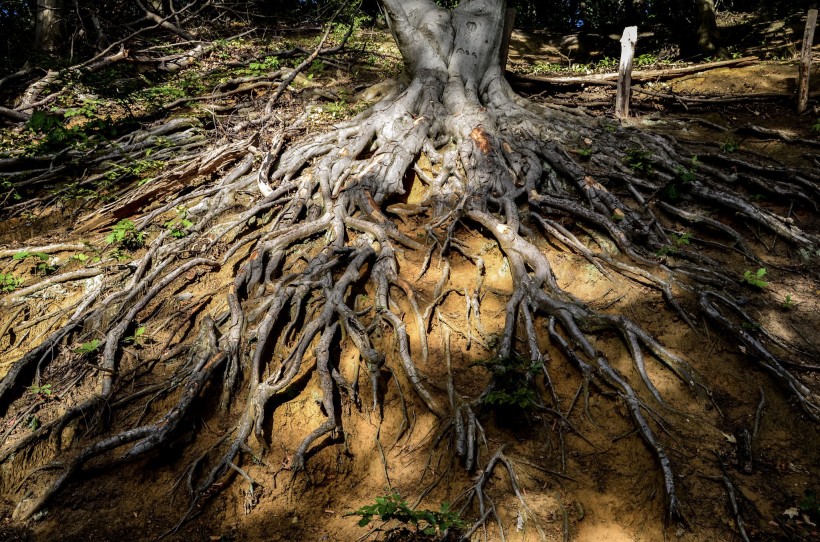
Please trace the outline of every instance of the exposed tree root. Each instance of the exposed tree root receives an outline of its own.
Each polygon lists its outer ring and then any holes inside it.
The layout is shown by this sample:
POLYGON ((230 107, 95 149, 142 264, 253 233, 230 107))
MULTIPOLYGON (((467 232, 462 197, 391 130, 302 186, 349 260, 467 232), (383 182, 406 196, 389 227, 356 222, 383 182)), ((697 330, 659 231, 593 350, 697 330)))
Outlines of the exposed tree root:
MULTIPOLYGON (((318 427, 307 427, 288 468, 300 473, 318 447, 345 439, 343 404, 366 405, 376 414, 383 403, 381 380, 408 383, 418 401, 442 422, 438 443, 450 434, 454 453, 468 470, 481 469, 477 483, 464 495, 463 513, 479 502, 471 534, 492 518, 501 519, 484 486, 498 464, 504 465, 524 516, 544 537, 536 515, 528 508, 511 463, 501 450, 482 462, 484 391, 458 389, 450 367, 450 334, 486 347, 498 361, 523 358, 543 368, 538 407, 554 416, 563 453, 565 433, 579 433, 568 420, 579 395, 566 407, 554 388, 549 359, 563 355, 590 382, 617 397, 660 468, 669 519, 682 518, 675 464, 663 436, 665 415, 675 415, 647 371, 649 356, 696 394, 709 394, 708 385, 687 362, 626 316, 592 308, 558 285, 547 242, 583 256, 607 276, 621 275, 659 292, 672 310, 694 329, 704 316, 731 342, 740 343, 812 420, 820 421, 817 393, 788 370, 772 337, 748 331, 740 324, 751 319, 738 299, 736 278, 728 275, 723 264, 673 242, 667 225, 674 216, 706 231, 721 230, 730 245, 757 262, 762 259, 738 230, 707 215, 726 212, 809 253, 818 248, 818 236, 733 190, 733 179, 713 166, 694 167, 690 156, 673 140, 561 110, 541 107, 512 94, 496 63, 476 62, 455 49, 494 51, 497 44, 471 43, 470 24, 479 24, 484 36, 496 39, 494 11, 436 10, 427 18, 415 9, 424 2, 386 2, 413 77, 388 99, 328 133, 295 143, 286 132, 273 141, 257 168, 247 140, 225 145, 167 181, 230 168, 216 182, 191 189, 136 220, 141 231, 177 206, 185 205, 192 223, 181 239, 162 231, 123 275, 113 263, 105 268, 109 278, 86 298, 60 327, 19 359, 0 385, 0 400, 5 407, 15 400, 37 366, 59 361, 82 328, 102 336, 94 364, 95 390, 31 434, 4 444, 3 460, 49 434, 58 441, 66 427, 99 420, 89 444, 59 452, 62 472, 50 479, 37 470, 25 482, 40 493, 20 507, 21 518, 37 513, 89 461, 102 456, 108 463, 130 460, 166 447, 207 384, 218 388, 220 410, 239 413, 229 436, 191 464, 187 477, 192 496, 186 520, 237 472, 255 486, 241 466, 243 456, 277 439, 264 431, 275 403, 299 392, 300 381, 315 371, 321 391, 313 398, 326 418, 318 427), (196 277, 228 267, 234 275, 224 307, 211 302, 195 319, 200 336, 181 325, 168 338, 188 360, 177 372, 181 391, 175 405, 152 422, 115 433, 100 420, 103 408, 138 400, 122 384, 123 338, 155 315, 161 292, 177 292, 196 277), (499 294, 484 285, 485 261, 460 239, 469 228, 504 253, 512 280, 499 333, 488 333, 481 320, 483 296, 499 294), (439 273, 433 297, 425 300, 402 272, 400 261, 409 252, 424 260, 422 275, 439 273), (595 339, 614 332, 631 361, 640 389, 595 347, 595 339), (455 42, 440 41, 451 50, 416 51, 412 31, 445 32, 434 19, 451 15, 455 42), (354 347, 371 381, 370 392, 363 392, 339 370, 339 348, 354 347), (470 261, 476 276, 473 289, 458 288, 449 270, 456 257, 470 261), (463 296, 465 321, 453 322, 438 308, 449 295, 463 296), (425 184, 423 200, 408 204, 403 198, 408 171, 425 184), (445 361, 429 353, 428 336, 443 336, 445 361), (446 363, 447 382, 437 385, 425 376, 446 363), (592 145, 595 151, 586 162, 566 151, 592 145), (584 228, 595 234, 600 252, 582 242, 584 228), (414 238, 396 218, 423 225, 414 238), (675 258, 657 256, 662 247, 675 247, 675 258), (637 154, 652 165, 638 169, 637 154)), ((737 164, 738 171, 760 180, 776 196, 804 206, 820 192, 816 177, 800 171, 737 164)), ((146 149, 156 135, 149 132, 123 149, 146 149)), ((30 289, 2 302, 10 307, 25 302, 30 289)), ((402 394, 403 423, 410 424, 402 394)))

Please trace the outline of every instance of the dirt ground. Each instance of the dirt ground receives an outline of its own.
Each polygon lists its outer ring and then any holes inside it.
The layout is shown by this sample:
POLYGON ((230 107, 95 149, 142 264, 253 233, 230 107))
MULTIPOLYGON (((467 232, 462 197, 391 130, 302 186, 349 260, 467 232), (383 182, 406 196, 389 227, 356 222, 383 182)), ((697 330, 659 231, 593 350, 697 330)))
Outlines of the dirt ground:
MULTIPOLYGON (((751 540, 820 540, 819 529, 799 512, 806 495, 820 490, 820 430, 803 417, 768 376, 706 325, 694 331, 669 310, 658 292, 622 277, 606 277, 587 261, 558 245, 543 244, 561 287, 600 310, 629 316, 696 368, 711 392, 694 393, 657 362, 647 368, 669 408, 663 409, 665 435, 677 472, 686 524, 666 521, 661 475, 654 458, 629 421, 625 406, 585 383, 574 367, 555 351, 547 361, 563 411, 574 427, 559 439, 550 415, 499 408, 480 417, 487 441, 479 453, 484 461, 502 446, 513 467, 524 501, 513 492, 508 471, 497 468, 487 485, 510 542, 563 539, 565 527, 571 540, 590 542, 739 540, 737 518, 727 498, 726 479, 732 482, 747 532, 751 540), (746 430, 752 437, 753 462, 749 467, 738 454, 738 442, 746 430)), ((188 506, 184 469, 227 436, 229 415, 217 421, 215 401, 203 401, 201 414, 165 455, 111 469, 92 463, 37 519, 22 526, 13 520, 18 475, 56 444, 52 442, 3 464, 0 491, 0 541, 47 540, 75 541, 164 540, 350 542, 363 539, 379 522, 363 528, 348 513, 394 491, 424 508, 437 509, 442 501, 451 501, 457 510, 467 503, 459 494, 476 479, 452 460, 446 437, 439 442, 439 422, 411 395, 405 381, 384 375, 384 405, 344 405, 344 437, 333 435, 310 456, 306 472, 293 476, 289 468, 293 452, 308 428, 320 425, 326 419, 315 399, 321 392, 316 377, 309 372, 298 399, 276 407, 265 430, 272 442, 252 444, 255 460, 237 466, 262 487, 251 493, 240 473, 199 511, 193 521, 173 529, 188 506), (400 404, 404 401, 411 429, 404 432, 400 404)), ((820 137, 811 128, 818 113, 797 117, 784 99, 758 103, 681 106, 638 98, 630 124, 676 136, 699 157, 732 144, 739 158, 753 161, 757 152, 787 164, 809 167, 820 155, 820 137), (793 141, 755 131, 750 126, 776 130, 793 141)), ((769 261, 766 289, 747 291, 748 306, 761 325, 777 333, 793 348, 816 348, 820 341, 820 284, 817 273, 792 272, 796 257, 785 244, 761 233, 757 247, 769 261)), ((653 87, 676 93, 788 92, 793 87, 797 64, 777 62, 732 69, 710 70, 653 87)), ((503 322, 505 297, 512 287, 504 256, 480 234, 464 230, 461 236, 473 253, 482 253, 486 267, 482 320, 487 335, 497 334, 503 322)), ((455 386, 460 390, 481 390, 489 380, 492 345, 453 332, 450 347, 455 386)), ((0 247, 80 241, 81 236, 61 229, 58 212, 52 218, 28 225, 24 219, 0 225, 0 247)), ((420 367, 433 388, 444 392, 447 378, 445 338, 439 331, 430 337, 430 358, 420 367)), ((618 337, 602 335, 595 345, 638 389, 642 386, 618 337)), ((192 306, 198 297, 226 289, 232 277, 228 265, 225 273, 186 290, 194 299, 176 306, 153 307, 169 316, 192 306)), ((534 99, 584 104, 611 98, 611 90, 567 89, 534 99)), ((143 411, 117 412, 112 424, 148 419, 170 407, 173 398, 160 397, 143 411)), ((443 320, 455 322, 464 318, 464 295, 454 290, 440 306, 443 320)), ((420 298, 431 300, 442 269, 434 269, 413 285, 420 298)), ((466 261, 450 270, 461 290, 475 286, 474 266, 466 261)), ((425 255, 408 250, 400 259, 403 276, 416 277, 425 255)), ((807 231, 818 232, 818 214, 799 205, 791 215, 807 231)), ((147 344, 130 347, 124 371, 163 339, 160 331, 147 344)), ((341 354, 340 370, 349 381, 356 380, 358 359, 352 350, 341 354)), ((693 239, 692 244, 706 256, 726 251, 715 239, 693 239)), ((174 372, 173 363, 160 364, 138 386, 145 386, 174 372)), ((820 372, 799 371, 800 379, 820 394, 820 372)), ((474 540, 501 540, 497 526, 492 524, 474 534, 474 540)), ((595 250, 617 251, 590 231, 584 240, 595 250)), ((737 254, 731 265, 738 276, 755 265, 737 254)), ((54 380, 73 378, 66 365, 47 368, 54 380)), ((422 226, 410 218, 401 228, 413 237, 422 226)), ((419 184, 409 180, 410 202, 419 195, 419 184)), ((22 411, 0 420, 9 428, 22 411)), ((591 114, 607 115, 608 107, 590 107, 591 114)), ((463 513, 468 522, 476 519, 474 506, 463 513)), ((668 223, 668 227, 685 232, 686 224, 668 223)), ((370 386, 364 373, 359 377, 364 391, 370 386)), ((513 50, 513 63, 523 53, 513 50)))

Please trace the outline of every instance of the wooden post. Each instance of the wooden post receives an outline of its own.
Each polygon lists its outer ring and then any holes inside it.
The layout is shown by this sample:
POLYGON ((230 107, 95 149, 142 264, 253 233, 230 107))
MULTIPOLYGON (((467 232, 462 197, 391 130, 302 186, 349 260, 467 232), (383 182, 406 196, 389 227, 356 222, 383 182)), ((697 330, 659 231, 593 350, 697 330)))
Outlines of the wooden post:
POLYGON ((502 70, 505 70, 507 64, 512 33, 516 15, 516 10, 513 8, 508 8, 505 13, 504 27, 502 37, 502 42, 500 48, 500 63, 502 70))
POLYGON ((807 108, 809 93, 809 80, 811 64, 811 51, 813 43, 815 29, 817 21, 818 13, 818 9, 810 9, 808 12, 802 47, 801 57, 799 69, 798 99, 797 108, 797 113, 803 113, 807 108))
POLYGON ((621 40, 621 57, 619 67, 619 74, 616 99, 615 112, 616 116, 620 118, 627 118, 629 113, 629 109, 631 90, 631 74, 635 49, 637 41, 637 26, 625 27, 621 40))

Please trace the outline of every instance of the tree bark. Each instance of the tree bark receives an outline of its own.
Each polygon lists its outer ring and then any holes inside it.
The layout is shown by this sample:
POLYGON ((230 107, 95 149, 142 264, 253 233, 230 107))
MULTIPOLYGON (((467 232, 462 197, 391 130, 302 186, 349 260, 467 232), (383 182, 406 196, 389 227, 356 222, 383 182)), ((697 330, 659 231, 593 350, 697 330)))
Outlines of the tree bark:
POLYGON ((34 49, 40 51, 52 53, 56 51, 59 47, 62 36, 62 16, 63 0, 37 0, 35 19, 35 30, 34 49))
POLYGON ((716 14, 714 0, 697 0, 696 5, 696 19, 697 23, 696 36, 698 52, 704 56, 725 56, 725 50, 722 46, 719 32, 716 21, 716 14))

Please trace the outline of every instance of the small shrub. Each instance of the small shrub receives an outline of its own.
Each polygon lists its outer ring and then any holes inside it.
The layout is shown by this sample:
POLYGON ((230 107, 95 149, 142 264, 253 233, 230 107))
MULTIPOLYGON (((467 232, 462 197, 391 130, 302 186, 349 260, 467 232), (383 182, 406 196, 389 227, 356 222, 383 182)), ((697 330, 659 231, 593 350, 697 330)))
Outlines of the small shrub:
POLYGON ((653 65, 658 63, 660 61, 656 55, 647 53, 635 57, 634 62, 635 67, 641 67, 653 65))
POLYGON ((759 268, 755 273, 750 270, 746 270, 740 282, 759 288, 765 288, 769 285, 764 279, 768 271, 764 268, 759 268))
POLYGON ((35 259, 35 272, 39 274, 46 275, 53 273, 57 268, 49 262, 50 259, 48 255, 40 252, 32 253, 24 250, 13 255, 11 259, 18 260, 25 260, 31 258, 35 259))
POLYGON ((560 64, 552 63, 539 62, 535 62, 532 66, 531 70, 534 75, 541 75, 548 74, 560 71, 564 68, 560 64))
POLYGON ((728 154, 736 152, 740 148, 740 144, 736 142, 736 141, 732 139, 728 139, 723 143, 722 148, 723 152, 728 154))
POLYGON ((143 337, 146 331, 146 326, 140 326, 135 330, 134 335, 124 338, 123 341, 128 344, 141 344, 143 340, 143 337))
POLYGON ((178 206, 175 210, 177 214, 177 217, 165 223, 165 228, 169 231, 170 235, 176 238, 182 238, 188 235, 188 228, 193 227, 193 222, 187 218, 187 208, 184 206, 178 206))
POLYGON ((650 173, 652 170, 651 153, 639 148, 633 148, 628 150, 626 155, 623 160, 624 164, 635 171, 646 173, 650 173))
POLYGON ((544 366, 539 362, 534 362, 521 356, 512 356, 506 359, 495 358, 480 364, 485 366, 493 373, 493 388, 484 398, 485 404, 503 408, 512 408, 516 410, 525 411, 531 410, 539 405, 538 395, 534 386, 534 379, 544 366))
POLYGON ((698 156, 693 156, 691 160, 691 168, 686 168, 680 167, 677 171, 678 176, 683 183, 688 183, 692 182, 696 180, 696 175, 699 164, 698 156))
POLYGON ((691 234, 690 232, 684 232, 682 235, 670 234, 669 238, 675 245, 664 245, 656 254, 661 257, 664 257, 671 253, 676 253, 681 246, 690 244, 691 234))
POLYGON ((134 223, 127 219, 123 219, 116 224, 106 238, 106 243, 117 245, 125 249, 132 250, 138 249, 144 246, 145 238, 144 232, 138 231, 134 223))
POLYGON ((358 525, 362 527, 367 526, 376 516, 384 522, 394 520, 399 522, 402 526, 389 529, 389 533, 409 533, 413 532, 431 537, 441 537, 449 530, 459 530, 465 528, 466 524, 455 511, 451 510, 448 503, 443 503, 438 511, 428 510, 412 510, 398 493, 384 496, 376 497, 375 504, 364 506, 353 512, 346 514, 346 516, 361 516, 358 525))
POLYGON ((22 281, 18 278, 11 274, 4 274, 0 273, 0 291, 7 293, 11 292, 17 289, 20 285, 22 281))
POLYGON ((587 147, 585 148, 579 148, 577 151, 578 155, 584 160, 588 160, 592 155, 594 151, 591 147, 587 147))
POLYGON ((73 350, 75 352, 82 355, 89 355, 95 352, 99 348, 100 342, 97 338, 92 340, 81 344, 81 346, 73 350))
POLYGON ((280 68, 280 63, 278 57, 267 56, 262 60, 251 62, 248 66, 248 68, 253 74, 258 75, 265 73, 272 72, 280 68))
POLYGON ((597 62, 597 67, 603 69, 608 69, 617 67, 619 64, 619 60, 615 58, 609 57, 604 57, 603 59, 597 62))
POLYGON ((40 386, 36 385, 33 385, 28 388, 28 390, 31 394, 46 397, 51 396, 53 392, 52 388, 52 384, 48 383, 40 386))

